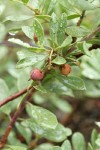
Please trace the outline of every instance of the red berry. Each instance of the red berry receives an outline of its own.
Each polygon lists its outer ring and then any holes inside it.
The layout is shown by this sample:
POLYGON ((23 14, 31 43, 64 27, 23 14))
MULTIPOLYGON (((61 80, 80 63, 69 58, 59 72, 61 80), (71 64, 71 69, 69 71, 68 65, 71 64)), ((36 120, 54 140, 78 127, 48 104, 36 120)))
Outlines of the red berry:
POLYGON ((61 73, 66 76, 71 72, 71 66, 67 64, 64 64, 61 69, 61 73))
POLYGON ((35 68, 35 69, 31 71, 30 78, 33 80, 42 80, 44 76, 43 72, 37 68, 35 68))

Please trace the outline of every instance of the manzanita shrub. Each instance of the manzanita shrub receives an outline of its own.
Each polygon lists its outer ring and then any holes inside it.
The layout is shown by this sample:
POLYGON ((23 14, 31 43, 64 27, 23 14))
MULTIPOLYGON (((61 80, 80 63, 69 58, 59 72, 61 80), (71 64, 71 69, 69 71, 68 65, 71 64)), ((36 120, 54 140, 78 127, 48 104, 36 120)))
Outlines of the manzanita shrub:
MULTIPOLYGON (((100 45, 100 9, 99 0, 0 0, 0 41, 2 45, 0 48, 1 71, 4 71, 5 67, 9 74, 9 78, 0 79, 0 149, 7 150, 49 150, 100 150, 100 134, 94 129, 91 135, 90 143, 86 144, 84 137, 81 133, 77 132, 73 134, 70 128, 64 127, 58 120, 55 114, 55 110, 59 109, 65 113, 72 113, 72 106, 62 98, 67 96, 81 98, 85 96, 100 97, 100 45), (13 59, 10 61, 12 51, 16 51, 18 60, 16 64, 16 69, 14 69, 15 65, 13 59), (46 139, 41 145, 37 144, 40 139, 46 139), (4 40, 9 41, 4 44, 4 40), (3 69, 2 65, 6 65, 3 69), (7 52, 10 48, 10 53, 7 52), (71 140, 68 140, 69 135, 71 140), (20 137, 16 134, 19 133, 20 137), (13 69, 9 68, 13 66, 13 69), (9 83, 9 86, 5 83, 9 83)), ((15 60, 17 60, 15 54, 14 56, 15 60)), ((95 123, 100 126, 99 122, 95 123)))

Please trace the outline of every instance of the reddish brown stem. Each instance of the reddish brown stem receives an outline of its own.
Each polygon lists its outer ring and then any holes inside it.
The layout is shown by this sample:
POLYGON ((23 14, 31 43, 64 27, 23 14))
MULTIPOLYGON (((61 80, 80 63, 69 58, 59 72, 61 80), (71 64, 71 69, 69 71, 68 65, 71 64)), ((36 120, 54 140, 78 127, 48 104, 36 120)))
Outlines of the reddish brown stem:
POLYGON ((82 38, 81 41, 87 41, 93 37, 96 33, 100 32, 100 26, 98 26, 94 31, 85 37, 82 38))
MULTIPOLYGON (((100 32, 100 26, 96 28, 93 32, 86 36, 81 39, 80 42, 84 41, 88 41, 89 40, 93 37, 94 37, 96 33, 100 32)), ((75 50, 75 47, 76 43, 72 43, 74 44, 67 50, 67 54, 69 54, 75 50)))
POLYGON ((27 92, 27 94, 24 98, 16 112, 14 114, 8 126, 8 127, 5 132, 1 140, 0 144, 0 148, 1 150, 4 146, 7 140, 8 136, 16 121, 19 116, 23 110, 28 100, 29 101, 31 99, 32 95, 35 90, 33 87, 29 92, 28 94, 27 92))
POLYGON ((77 23, 77 26, 80 26, 84 17, 85 13, 85 11, 83 11, 82 14, 79 19, 77 23))
POLYGON ((31 86, 28 88, 26 88, 11 96, 10 96, 7 98, 1 101, 0 102, 0 107, 11 101, 12 101, 17 98, 24 94, 30 89, 33 87, 31 86))
MULTIPOLYGON (((77 23, 77 25, 79 28, 83 20, 85 13, 85 11, 83 11, 77 23)), ((76 42, 77 38, 75 37, 73 37, 73 42, 72 43, 76 42)))

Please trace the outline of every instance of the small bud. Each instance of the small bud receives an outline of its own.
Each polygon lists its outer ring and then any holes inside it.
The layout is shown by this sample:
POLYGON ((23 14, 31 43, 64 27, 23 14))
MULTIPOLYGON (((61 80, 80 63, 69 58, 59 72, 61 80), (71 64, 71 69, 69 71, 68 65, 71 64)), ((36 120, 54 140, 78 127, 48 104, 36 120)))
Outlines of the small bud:
POLYGON ((64 64, 61 68, 61 73, 66 76, 71 72, 71 66, 67 64, 64 64))
POLYGON ((37 44, 38 41, 38 38, 36 34, 34 32, 34 40, 37 44))
POLYGON ((32 70, 30 75, 30 79, 34 80, 38 80, 36 81, 41 80, 42 80, 44 76, 43 72, 37 68, 36 68, 32 70))

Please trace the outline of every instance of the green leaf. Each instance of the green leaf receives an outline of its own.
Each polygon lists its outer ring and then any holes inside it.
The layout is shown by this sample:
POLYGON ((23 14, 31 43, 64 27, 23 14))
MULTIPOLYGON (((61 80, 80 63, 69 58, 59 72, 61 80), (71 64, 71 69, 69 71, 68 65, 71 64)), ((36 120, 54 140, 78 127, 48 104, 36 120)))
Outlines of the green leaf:
POLYGON ((71 44, 72 40, 72 37, 70 36, 68 36, 63 42, 61 45, 62 46, 57 47, 56 50, 63 48, 71 44))
POLYGON ((72 36, 73 37, 81 37, 86 36, 89 32, 86 30, 80 27, 75 26, 71 26, 66 28, 66 32, 67 34, 72 36))
POLYGON ((0 3, 0 16, 1 16, 5 9, 6 8, 5 5, 0 3))
POLYGON ((61 7, 63 11, 68 13, 68 11, 75 12, 76 13, 73 8, 73 7, 69 2, 68 0, 66 1, 60 1, 60 7, 61 7), (63 4, 63 2, 64 2, 64 3, 63 4))
POLYGON ((94 150, 91 144, 89 142, 88 145, 88 150, 94 150))
MULTIPOLYGON (((32 56, 37 58, 37 54, 38 56, 41 55, 46 55, 46 53, 39 53, 41 54, 37 53, 39 54, 26 50, 27 49, 20 51, 17 52, 18 58, 19 60, 23 59, 27 57, 32 57, 32 56)), ((45 64, 45 59, 40 61, 39 61, 32 65, 32 69, 37 68, 41 69, 42 70, 45 64)), ((30 67, 29 66, 29 68, 30 68, 30 67)), ((17 70, 18 72, 18 69, 17 70)), ((29 72, 28 73, 29 75, 29 72)))
POLYGON ((62 125, 58 123, 55 129, 52 129, 44 127, 38 124, 32 119, 30 119, 26 120, 26 122, 27 126, 31 128, 31 129, 35 134, 41 136, 39 137, 43 137, 49 140, 56 142, 60 142, 64 140, 73 133, 72 132, 69 128, 66 128, 62 125))
POLYGON ((75 150, 86 150, 86 146, 84 137, 81 133, 77 132, 73 134, 72 138, 72 142, 74 149, 75 150))
POLYGON ((26 26, 22 26, 22 31, 23 31, 25 35, 31 39, 33 39, 34 35, 34 28, 32 27, 26 26))
POLYGON ((0 43, 5 37, 6 33, 6 29, 3 23, 2 25, 0 22, 0 43))
POLYGON ((50 150, 62 150, 61 147, 57 146, 53 146, 50 150))
POLYGON ((23 70, 19 72, 19 75, 17 79, 17 86, 19 90, 21 90, 27 87, 31 84, 32 81, 28 81, 30 77, 30 71, 27 71, 23 69, 23 70))
POLYGON ((72 150, 70 141, 68 140, 67 140, 63 142, 62 147, 61 145, 62 150, 72 150))
POLYGON ((100 66, 100 56, 99 58, 100 54, 100 49, 96 49, 98 50, 92 50, 91 53, 92 54, 91 57, 85 56, 83 56, 81 60, 82 60, 80 66, 82 71, 82 75, 90 79, 99 80, 100 80, 100 68, 99 70, 100 66))
POLYGON ((17 122, 16 123, 15 125, 19 133, 23 136, 27 143, 29 143, 31 141, 32 133, 30 129, 28 128, 26 128, 17 122), (27 136, 26 137, 26 135, 27 135, 27 136))
POLYGON ((70 3, 75 7, 82 10, 91 10, 96 8, 97 7, 90 2, 85 0, 80 0, 82 1, 78 0, 76 0, 72 1, 74 0, 69 0, 70 3))
POLYGON ((50 21, 51 17, 50 15, 35 15, 36 18, 41 19, 45 19, 43 20, 49 19, 50 21))
POLYGON ((58 27, 58 20, 56 14, 53 12, 51 16, 52 17, 50 25, 50 34, 51 40, 53 41, 53 45, 56 41, 56 39, 58 27))
POLYGON ((23 0, 21 1, 25 4, 27 4, 29 0, 23 0))
POLYGON ((66 113, 68 113, 72 112, 72 108, 70 104, 66 101, 65 101, 57 96, 57 95, 52 93, 52 95, 50 95, 50 99, 53 105, 54 105, 59 109, 66 113))
POLYGON ((36 56, 37 58, 37 53, 35 53, 25 49, 25 50, 18 51, 17 54, 18 60, 25 59, 23 58, 30 57, 34 56, 32 57, 36 56))
POLYGON ((48 0, 44 0, 44 5, 42 10, 44 14, 48 14, 47 13, 51 0, 46 1, 48 0))
MULTIPOLYGON (((57 2, 57 0, 50 0, 51 1, 49 6, 48 9, 47 14, 49 14, 53 9, 57 2)), ((48 1, 49 1, 49 0, 48 0, 48 1)))
MULTIPOLYGON (((43 85, 48 92, 52 92, 57 94, 60 95, 67 95, 68 97, 68 95, 72 96, 72 93, 70 89, 62 83, 62 81, 56 80, 58 79, 51 74, 49 75, 44 79, 43 84, 43 85)), ((59 77, 59 74, 58 75, 59 77)))
POLYGON ((43 93, 47 93, 46 89, 41 85, 38 85, 33 87, 38 91, 39 91, 43 93))
MULTIPOLYGON (((8 87, 5 82, 4 80, 0 79, 0 101, 1 101, 7 97, 8 97, 9 93, 9 91, 8 87)), ((9 104, 5 104, 7 105, 1 107, 0 110, 1 111, 6 114, 8 115, 11 111, 10 102, 9 104)))
POLYGON ((47 97, 45 97, 44 93, 36 92, 35 92, 33 96, 34 102, 39 105, 44 104, 46 101, 47 103, 47 97))
POLYGON ((79 14, 71 14, 73 15, 68 15, 67 18, 69 20, 77 18, 81 17, 80 16, 79 14))
POLYGON ((30 51, 37 52, 45 51, 45 48, 33 47, 31 46, 27 43, 25 43, 19 39, 12 38, 11 37, 8 41, 19 45, 24 47, 30 50, 30 51))
POLYGON ((34 0, 36 1, 30 0, 29 0, 28 5, 32 7, 33 9, 34 7, 34 9, 37 13, 40 9, 39 4, 41 1, 39 3, 39 0, 34 0))
POLYGON ((52 146, 52 145, 48 143, 44 143, 40 145, 35 148, 34 150, 50 150, 52 146))
POLYGON ((56 127, 56 128, 52 130, 48 130, 44 135, 44 137, 52 141, 57 142, 61 142, 66 139, 66 138, 72 134, 72 133, 71 129, 67 128, 66 128, 62 125, 59 123, 56 127))
POLYGON ((17 53, 18 59, 19 61, 23 59, 31 57, 36 58, 40 57, 39 58, 42 56, 44 57, 45 55, 45 59, 43 59, 40 61, 39 61, 32 65, 33 70, 35 68, 43 69, 43 68, 45 64, 45 60, 47 59, 48 55, 49 54, 43 53, 37 53, 29 51, 25 49, 26 50, 18 51, 17 53), (47 56, 47 57, 46 58, 46 56, 47 56))
POLYGON ((74 90, 85 90, 86 89, 85 86, 84 82, 81 78, 73 76, 66 77, 62 75, 58 75, 60 76, 57 76, 57 78, 61 83, 70 88, 74 90))
POLYGON ((95 128, 92 132, 91 137, 91 142, 94 150, 96 148, 96 144, 95 141, 97 140, 98 134, 96 130, 95 128))
POLYGON ((42 10, 44 14, 49 14, 53 9, 57 1, 58 0, 49 0, 47 1, 48 0, 44 1, 44 5, 43 10, 42 10))
POLYGON ((100 148, 100 138, 98 138, 95 142, 98 147, 100 148))
POLYGON ((32 117, 34 120, 34 121, 42 127, 51 129, 55 129, 57 125, 58 124, 57 119, 55 115, 49 111, 43 108, 33 105, 29 103, 28 103, 26 107, 27 112, 31 118, 32 117))
POLYGON ((66 62, 66 61, 63 57, 59 56, 56 57, 56 58, 52 60, 52 63, 59 65, 65 64, 66 62))
POLYGON ((82 51, 82 52, 88 56, 91 56, 91 54, 89 50, 88 49, 87 43, 84 41, 85 42, 81 42, 77 43, 78 49, 82 51))
POLYGON ((11 148, 8 150, 27 150, 27 148, 18 146, 12 146, 8 145, 10 146, 7 145, 7 147, 11 148))
POLYGON ((22 46, 27 48, 31 48, 31 46, 27 43, 25 43, 19 39, 12 38, 11 37, 8 41, 22 46))
POLYGON ((17 15, 15 16, 7 16, 5 20, 3 21, 23 21, 33 18, 33 16, 23 15, 19 15, 21 16, 17 15))
POLYGON ((9 91, 8 87, 3 79, 0 79, 0 100, 2 100, 8 96, 9 95, 9 91))
POLYGON ((6 57, 8 52, 8 48, 5 46, 1 46, 0 44, 0 60, 1 60, 6 57))
POLYGON ((92 80, 92 81, 89 79, 85 78, 84 80, 86 88, 85 95, 89 97, 94 97, 95 98, 100 97, 100 80, 92 80))
POLYGON ((32 57, 27 57, 20 60, 18 62, 16 66, 18 68, 23 68, 34 65, 36 63, 40 61, 46 60, 47 59, 47 55, 46 54, 42 54, 42 52, 40 55, 40 53, 32 57))
POLYGON ((35 19, 33 23, 34 31, 36 34, 41 45, 42 43, 43 45, 44 37, 44 31, 42 26, 40 22, 36 19, 35 19))
POLYGON ((15 131, 12 130, 9 135, 7 140, 10 145, 18 146, 23 147, 27 146, 26 145, 22 143, 17 139, 19 138, 16 138, 16 134, 15 131))
POLYGON ((57 38, 58 45, 61 45, 64 40, 65 36, 65 31, 67 24, 67 20, 66 15, 67 14, 63 13, 58 21, 58 25, 57 38))

